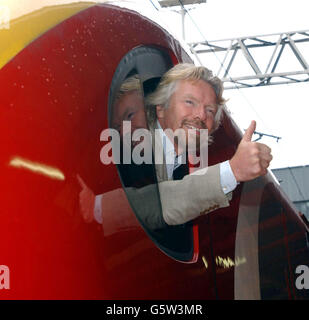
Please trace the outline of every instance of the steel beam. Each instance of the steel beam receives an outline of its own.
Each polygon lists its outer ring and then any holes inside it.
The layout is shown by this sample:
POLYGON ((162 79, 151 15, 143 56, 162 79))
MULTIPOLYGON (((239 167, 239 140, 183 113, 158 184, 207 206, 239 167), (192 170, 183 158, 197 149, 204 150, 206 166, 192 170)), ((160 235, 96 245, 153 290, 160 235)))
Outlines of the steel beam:
POLYGON ((224 57, 216 74, 223 79, 226 89, 241 88, 288 83, 305 82, 309 82, 309 67, 308 63, 309 49, 309 30, 296 31, 272 34, 234 38, 218 40, 189 43, 192 53, 199 57, 200 62, 210 54, 225 53, 224 57), (291 71, 287 64, 281 66, 280 72, 276 72, 277 67, 288 47, 292 49, 288 52, 299 62, 299 69, 291 71), (241 54, 243 56, 253 72, 242 76, 235 76, 231 77, 230 73, 231 67, 235 71, 243 69, 237 66, 240 61, 234 58, 241 54), (262 60, 266 66, 265 72, 261 72, 262 68, 258 63, 256 57, 259 57, 260 65, 262 60), (271 52, 261 49, 270 47, 274 48, 271 52), (227 57, 231 55, 231 59, 227 57))

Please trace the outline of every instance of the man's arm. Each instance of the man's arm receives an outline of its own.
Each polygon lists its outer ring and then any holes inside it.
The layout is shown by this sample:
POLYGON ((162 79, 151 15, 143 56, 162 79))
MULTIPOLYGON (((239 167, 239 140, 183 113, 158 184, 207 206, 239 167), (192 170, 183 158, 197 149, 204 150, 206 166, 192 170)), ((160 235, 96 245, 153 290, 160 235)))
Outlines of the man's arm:
POLYGON ((159 188, 162 206, 163 216, 166 223, 170 225, 174 225, 181 224, 196 218, 202 214, 208 213, 219 208, 226 207, 229 205, 230 194, 225 194, 222 188, 220 178, 220 164, 219 164, 198 170, 193 173, 186 176, 181 180, 173 181, 167 181, 159 183, 159 188))
MULTIPOLYGON (((117 189, 104 194, 95 196, 82 179, 78 177, 80 183, 82 187, 80 194, 80 206, 82 214, 86 222, 90 222, 94 219, 99 223, 110 225, 113 230, 117 219, 117 226, 122 219, 122 224, 126 225, 122 218, 128 219, 133 214, 127 196, 134 209, 135 213, 146 227, 153 230, 163 228, 169 225, 176 225, 184 223, 199 216, 200 214, 212 211, 220 207, 224 207, 229 205, 229 198, 222 190, 220 179, 220 165, 218 165, 196 171, 180 180, 175 181, 171 180, 149 185, 142 188, 135 188, 117 189), (123 215, 124 212, 129 212, 130 214, 123 215), (160 197, 157 195, 159 190, 160 197)), ((132 219, 131 223, 135 224, 132 219)))
MULTIPOLYGON (((186 176, 182 180, 172 181, 165 181, 158 183, 163 214, 161 214, 159 198, 156 196, 157 188, 156 184, 137 189, 135 188, 126 188, 127 194, 137 214, 146 226, 151 229, 163 228, 167 225, 175 225, 182 224, 195 218, 202 214, 205 214, 222 207, 227 207, 231 198, 231 189, 237 186, 234 183, 251 180, 267 173, 267 168, 272 158, 269 148, 265 145, 251 141, 252 136, 255 129, 255 121, 253 121, 243 137, 239 145, 235 154, 229 162, 231 171, 234 174, 235 180, 226 195, 225 189, 225 184, 222 179, 222 168, 224 163, 219 164, 195 171, 195 172, 186 176)), ((113 211, 113 204, 116 199, 112 191, 102 198, 101 205, 101 209, 106 207, 113 211)), ((123 193, 122 197, 117 198, 124 202, 122 210, 131 210, 131 209, 122 189, 116 189, 117 192, 123 193)), ((84 205, 80 208, 93 208, 94 204, 84 205)), ((81 195, 89 194, 82 190, 81 195)), ((104 214, 103 216, 103 225, 104 223, 104 214)))

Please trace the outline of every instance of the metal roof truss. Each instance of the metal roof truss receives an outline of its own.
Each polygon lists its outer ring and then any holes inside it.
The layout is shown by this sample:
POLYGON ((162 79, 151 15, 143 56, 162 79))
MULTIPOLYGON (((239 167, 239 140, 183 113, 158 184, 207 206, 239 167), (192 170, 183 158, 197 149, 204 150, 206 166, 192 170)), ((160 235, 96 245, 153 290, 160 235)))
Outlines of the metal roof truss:
POLYGON ((308 63, 309 51, 309 30, 297 31, 258 36, 243 37, 212 41, 189 43, 191 51, 203 66, 202 60, 210 54, 223 57, 220 61, 217 75, 224 81, 225 89, 245 88, 281 84, 301 82, 305 82, 309 81, 309 67, 308 63), (243 69, 244 61, 248 62, 248 66, 246 74, 240 76, 238 72, 243 69), (294 59, 292 70, 288 62, 294 59), (236 70, 235 75, 231 73, 236 70), (240 55, 243 58, 239 59, 240 55))

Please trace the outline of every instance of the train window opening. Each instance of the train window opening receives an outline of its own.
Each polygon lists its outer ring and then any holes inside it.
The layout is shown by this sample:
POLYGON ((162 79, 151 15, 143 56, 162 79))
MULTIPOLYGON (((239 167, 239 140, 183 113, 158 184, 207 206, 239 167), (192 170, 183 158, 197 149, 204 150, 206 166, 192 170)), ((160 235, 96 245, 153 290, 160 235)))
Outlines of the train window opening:
POLYGON ((194 245, 192 223, 174 226, 170 226, 166 224, 163 217, 161 199, 158 184, 156 165, 154 161, 153 151, 150 157, 150 161, 137 162, 135 156, 142 158, 149 144, 152 152, 152 136, 145 109, 145 96, 154 91, 162 76, 173 65, 168 55, 159 49, 148 47, 140 47, 134 49, 123 58, 116 71, 113 78, 109 96, 109 127, 118 131, 120 135, 120 162, 117 167, 121 182, 129 203, 135 215, 147 234, 159 248, 169 256, 177 260, 187 262, 191 261, 194 253, 194 245), (142 133, 144 129, 150 134, 143 136, 140 140, 132 139, 138 128, 142 133))

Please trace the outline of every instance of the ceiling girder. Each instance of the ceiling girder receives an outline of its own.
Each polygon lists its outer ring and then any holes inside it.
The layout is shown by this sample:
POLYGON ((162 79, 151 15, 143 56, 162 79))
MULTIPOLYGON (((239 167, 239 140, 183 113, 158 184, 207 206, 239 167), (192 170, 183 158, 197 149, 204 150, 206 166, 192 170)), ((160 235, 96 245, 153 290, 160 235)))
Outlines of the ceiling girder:
POLYGON ((234 38, 219 40, 189 43, 191 51, 198 59, 199 63, 210 54, 214 54, 223 53, 224 55, 216 74, 223 80, 225 89, 243 88, 301 82, 309 82, 309 67, 308 63, 309 57, 309 30, 303 30, 301 31, 296 31, 265 35, 234 38), (278 65, 282 60, 282 54, 290 47, 289 55, 295 58, 299 64, 299 68, 291 71, 286 62, 280 64, 280 71, 278 71, 278 65), (236 66, 241 61, 236 59, 241 54, 250 67, 251 73, 240 76, 237 75, 237 70, 242 68, 236 66), (267 66, 263 73, 261 63, 261 56, 263 60, 263 64, 267 66), (269 47, 273 47, 272 51, 266 50, 261 50, 269 47), (259 64, 256 58, 259 54, 259 64), (233 68, 233 76, 230 75, 233 68))

